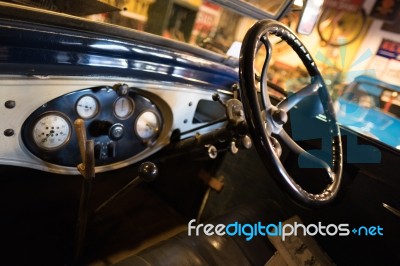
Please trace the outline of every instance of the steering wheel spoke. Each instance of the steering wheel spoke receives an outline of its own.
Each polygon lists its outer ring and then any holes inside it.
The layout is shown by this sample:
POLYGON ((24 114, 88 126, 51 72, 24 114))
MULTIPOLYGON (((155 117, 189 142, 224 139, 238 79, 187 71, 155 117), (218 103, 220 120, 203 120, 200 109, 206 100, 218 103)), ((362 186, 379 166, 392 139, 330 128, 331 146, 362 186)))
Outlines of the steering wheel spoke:
POLYGON ((283 100, 277 104, 277 108, 282 110, 286 112, 290 111, 291 109, 301 101, 307 97, 317 92, 321 85, 317 82, 315 82, 308 85, 296 92, 292 94, 291 94, 283 100))
POLYGON ((310 207, 319 207, 330 203, 335 199, 340 187, 343 163, 342 148, 339 128, 336 122, 333 105, 322 76, 311 56, 305 47, 293 32, 283 24, 272 20, 262 20, 253 25, 249 30, 243 40, 239 62, 239 68, 241 96, 249 131, 256 149, 267 168, 278 183, 297 201, 310 207), (287 113, 296 105, 311 95, 315 95, 320 98, 326 118, 325 122, 329 129, 332 147, 331 151, 332 167, 325 161, 306 151, 293 140, 283 128, 288 119, 287 113), (267 73, 272 51, 271 43, 268 39, 272 35, 279 37, 289 45, 297 54, 306 68, 311 78, 311 83, 298 91, 290 95, 275 106, 271 102, 268 92, 267 79, 267 73), (326 171, 329 182, 323 190, 316 194, 309 193, 290 176, 281 160, 282 147, 276 136, 295 154, 310 163, 313 168, 321 168, 326 171), (256 54, 263 44, 266 49, 266 57, 260 75, 256 75, 255 64, 256 54), (257 82, 261 91, 257 90, 257 82))
POLYGON ((326 162, 310 153, 306 151, 299 145, 289 136, 285 130, 281 130, 279 134, 280 139, 286 144, 291 151, 307 160, 318 167, 319 168, 324 168, 329 178, 329 183, 333 183, 335 179, 335 176, 330 166, 326 162))

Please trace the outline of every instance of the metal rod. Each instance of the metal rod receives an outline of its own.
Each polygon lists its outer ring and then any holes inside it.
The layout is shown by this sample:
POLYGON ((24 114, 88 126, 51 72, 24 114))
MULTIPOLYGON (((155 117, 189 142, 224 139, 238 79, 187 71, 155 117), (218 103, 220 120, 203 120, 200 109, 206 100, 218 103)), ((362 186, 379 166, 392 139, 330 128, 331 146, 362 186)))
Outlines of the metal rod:
POLYGON ((92 188, 92 184, 91 180, 83 179, 81 191, 79 208, 77 221, 76 226, 75 239, 74 244, 73 265, 76 265, 81 257, 84 245, 85 236, 89 210, 89 200, 91 193, 92 188))
POLYGON ((84 245, 89 211, 89 202, 91 194, 92 186, 92 182, 95 176, 94 142, 93 140, 86 140, 86 130, 84 126, 84 122, 81 118, 74 121, 80 152, 82 159, 82 163, 77 166, 78 171, 82 174, 83 178, 81 190, 79 206, 77 219, 74 245, 73 260, 73 265, 77 264, 81 257, 84 245))
POLYGON ((95 209, 94 214, 95 215, 97 215, 99 213, 107 206, 113 201, 127 191, 129 188, 137 186, 138 184, 142 182, 142 179, 138 176, 131 181, 118 191, 101 204, 100 206, 95 209))

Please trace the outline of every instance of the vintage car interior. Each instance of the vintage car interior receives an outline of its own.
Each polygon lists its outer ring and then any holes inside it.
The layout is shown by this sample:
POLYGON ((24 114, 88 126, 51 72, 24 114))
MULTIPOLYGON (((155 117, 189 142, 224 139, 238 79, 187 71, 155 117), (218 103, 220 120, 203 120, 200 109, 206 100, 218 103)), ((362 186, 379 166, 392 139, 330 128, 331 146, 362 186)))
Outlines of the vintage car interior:
MULTIPOLYGON (((73 1, 52 0, 44 1, 0 1, 0 67, 1 133, 0 139, 1 197, 1 265, 400 265, 400 143, 388 143, 336 119, 341 89, 362 73, 326 64, 347 52, 356 63, 368 42, 378 44, 387 37, 376 34, 380 1, 340 1, 333 7, 323 1, 301 1, 279 0, 262 1, 224 0, 202 1, 185 0, 73 1), (211 234, 208 225, 231 224, 285 224, 291 221, 300 224, 324 227, 328 233, 311 232, 278 241, 272 232, 268 237, 254 229, 250 240, 246 230, 232 234, 211 234), (332 27, 344 27, 349 20, 327 19, 329 9, 338 8, 343 17, 352 18, 351 12, 342 6, 346 5, 362 10, 360 29, 349 42, 335 41, 335 28, 320 42, 310 41, 309 36, 325 33, 332 27), (296 68, 287 68, 291 62, 298 62, 296 68), (214 14, 221 22, 212 20, 214 14)), ((397 91, 381 100, 382 106, 400 106, 397 91)), ((385 123, 393 134, 400 134, 398 119, 393 113, 386 116, 397 121, 385 123)), ((379 50, 393 48, 398 58, 400 45, 394 41, 379 50)), ((376 61, 368 65, 386 73, 376 61)), ((389 11, 400 10, 398 2, 389 11)), ((358 21, 352 20, 354 32, 358 21)), ((374 112, 387 112, 383 107, 374 112)), ((399 61, 393 58, 390 67, 399 61)))

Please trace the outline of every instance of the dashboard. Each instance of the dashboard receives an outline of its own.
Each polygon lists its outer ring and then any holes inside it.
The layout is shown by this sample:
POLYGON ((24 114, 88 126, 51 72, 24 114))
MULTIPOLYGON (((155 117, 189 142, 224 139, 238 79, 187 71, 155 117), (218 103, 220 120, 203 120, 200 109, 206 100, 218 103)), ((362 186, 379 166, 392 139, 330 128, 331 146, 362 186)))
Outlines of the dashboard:
POLYGON ((79 90, 61 96, 42 105, 27 118, 22 128, 22 140, 31 153, 46 162, 64 166, 76 166, 80 161, 78 142, 73 126, 76 119, 83 119, 87 130, 87 139, 94 139, 94 155, 97 165, 105 165, 128 159, 137 155, 154 145, 163 127, 163 119, 157 106, 148 98, 143 96, 133 88, 129 88, 126 84, 117 84, 112 87, 97 87, 79 90))
MULTIPOLYGON (((3 133, 0 143, 3 148, 0 152, 0 163, 37 169, 62 174, 78 174, 76 167, 81 161, 77 136, 74 125, 78 118, 83 120, 87 138, 94 141, 94 152, 96 172, 101 172, 118 169, 145 159, 169 144, 173 132, 189 132, 182 137, 189 137, 197 133, 195 129, 224 116, 224 110, 219 103, 212 100, 213 91, 185 84, 142 81, 133 79, 97 78, 91 77, 15 76, 3 77, 1 81, 5 86, 0 98, 4 103, 1 114, 3 133)), ((207 129, 220 127, 222 122, 211 125, 207 129)), ((222 92, 223 97, 228 97, 222 92)))
POLYGON ((78 175, 77 166, 82 160, 74 125, 77 120, 83 121, 87 139, 94 141, 95 173, 115 170, 144 160, 170 144, 172 136, 174 141, 186 138, 221 127, 224 123, 225 111, 219 102, 213 101, 213 94, 219 92, 222 102, 232 97, 232 86, 237 83, 237 60, 194 47, 187 44, 116 26, 58 14, 2 3, 0 33, 1 37, 0 81, 2 85, 0 93, 0 125, 0 164, 35 169, 58 174, 78 175))

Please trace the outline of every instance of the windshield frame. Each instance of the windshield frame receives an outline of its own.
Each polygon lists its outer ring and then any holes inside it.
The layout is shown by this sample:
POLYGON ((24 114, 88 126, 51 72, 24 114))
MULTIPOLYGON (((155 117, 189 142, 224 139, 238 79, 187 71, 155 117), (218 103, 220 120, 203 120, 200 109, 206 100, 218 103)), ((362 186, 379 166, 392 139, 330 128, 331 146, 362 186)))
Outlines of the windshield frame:
POLYGON ((257 20, 267 19, 271 19, 278 20, 284 16, 289 10, 294 1, 290 0, 285 0, 280 7, 280 10, 276 12, 276 14, 271 13, 242 0, 209 0, 209 1, 217 4, 222 7, 227 8, 240 14, 257 20))

